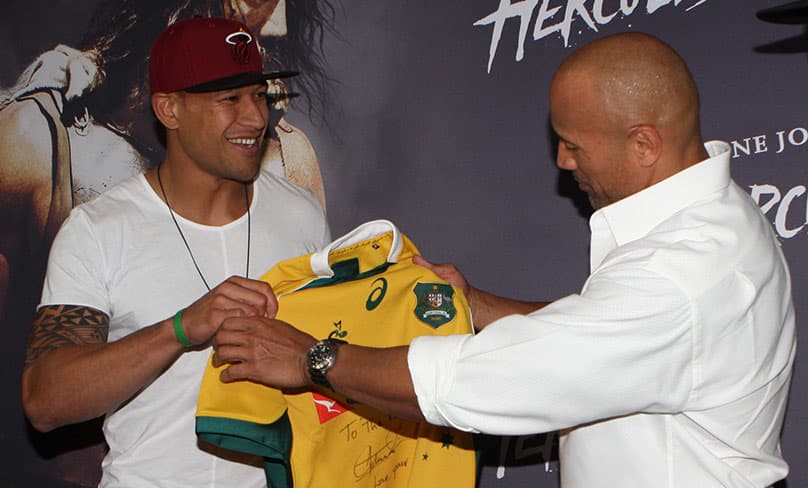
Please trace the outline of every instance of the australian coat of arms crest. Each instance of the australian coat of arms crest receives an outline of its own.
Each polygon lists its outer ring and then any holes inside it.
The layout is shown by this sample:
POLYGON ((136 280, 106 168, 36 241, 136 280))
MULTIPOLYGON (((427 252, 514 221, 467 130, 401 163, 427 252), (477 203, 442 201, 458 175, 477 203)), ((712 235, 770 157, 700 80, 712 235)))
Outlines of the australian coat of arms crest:
POLYGON ((432 327, 437 328, 453 319, 456 314, 456 310, 453 300, 453 295, 454 291, 450 284, 430 283, 417 283, 413 290, 417 298, 416 306, 414 311, 419 320, 432 327))

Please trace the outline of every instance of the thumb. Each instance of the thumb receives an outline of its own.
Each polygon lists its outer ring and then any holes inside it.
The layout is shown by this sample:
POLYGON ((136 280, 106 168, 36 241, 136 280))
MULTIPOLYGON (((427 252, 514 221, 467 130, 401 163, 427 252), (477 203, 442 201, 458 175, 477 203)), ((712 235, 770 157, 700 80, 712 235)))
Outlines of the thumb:
POLYGON ((421 256, 420 255, 417 255, 413 256, 413 263, 421 266, 434 271, 435 265, 421 256))
POLYGON ((231 383, 238 380, 246 378, 243 371, 244 367, 241 363, 235 363, 231 364, 222 370, 220 374, 220 380, 224 383, 231 383))

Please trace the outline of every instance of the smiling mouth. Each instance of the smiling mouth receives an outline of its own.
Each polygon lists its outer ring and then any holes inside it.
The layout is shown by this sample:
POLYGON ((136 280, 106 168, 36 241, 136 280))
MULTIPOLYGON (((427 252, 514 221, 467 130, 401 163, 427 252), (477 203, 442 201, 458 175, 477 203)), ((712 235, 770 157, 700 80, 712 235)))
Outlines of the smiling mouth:
POLYGON ((238 145, 248 147, 252 147, 258 143, 258 138, 229 138, 227 142, 238 145))

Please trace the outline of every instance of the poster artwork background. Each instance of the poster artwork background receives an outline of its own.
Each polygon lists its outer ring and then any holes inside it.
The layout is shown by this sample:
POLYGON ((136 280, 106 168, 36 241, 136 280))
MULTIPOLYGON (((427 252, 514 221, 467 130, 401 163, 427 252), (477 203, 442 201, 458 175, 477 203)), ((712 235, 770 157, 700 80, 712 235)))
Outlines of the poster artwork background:
MULTIPOLYGON (((492 60, 493 24, 473 25, 497 11, 499 0, 447 1, 439 2, 344 2, 337 7, 335 31, 325 37, 328 71, 336 82, 325 122, 294 110, 288 118, 308 135, 320 159, 333 235, 339 235, 367 220, 384 217, 396 222, 431 260, 456 262, 477 286, 520 298, 553 298, 576 292, 587 275, 587 205, 553 164, 553 143, 548 121, 547 87, 554 68, 574 47, 601 36, 622 31, 649 31, 670 43, 688 62, 701 89, 704 136, 733 142, 733 177, 756 198, 776 227, 791 266, 798 321, 808 314, 808 272, 806 169, 808 155, 805 84, 808 80, 805 28, 762 23, 754 13, 779 2, 714 0, 602 2, 605 13, 619 12, 606 23, 588 25, 582 11, 572 11, 566 33, 560 28, 532 40, 536 11, 532 13, 525 42, 519 43, 519 18, 506 19, 492 60), (620 4, 637 5, 630 15, 618 11, 620 4), (522 60, 515 60, 521 43, 522 60)), ((7 88, 37 55, 59 44, 76 45, 96 2, 12 0, 0 21, 0 86, 7 88)), ((558 487, 556 434, 504 438, 485 436, 481 488, 535 486, 558 487)), ((1 438, 12 454, 2 460, 12 486, 29 486, 32 474, 49 466, 33 446, 18 404, 19 376, 28 324, 5 324, 4 358, 1 438)), ((783 439, 783 451, 792 469, 785 486, 808 486, 808 453, 801 421, 808 413, 808 399, 798 392, 808 390, 808 366, 798 359, 783 439)), ((592 2, 550 1, 560 9, 545 25, 562 21, 566 7, 592 2)), ((798 350, 806 347, 804 335, 798 332, 798 350)))

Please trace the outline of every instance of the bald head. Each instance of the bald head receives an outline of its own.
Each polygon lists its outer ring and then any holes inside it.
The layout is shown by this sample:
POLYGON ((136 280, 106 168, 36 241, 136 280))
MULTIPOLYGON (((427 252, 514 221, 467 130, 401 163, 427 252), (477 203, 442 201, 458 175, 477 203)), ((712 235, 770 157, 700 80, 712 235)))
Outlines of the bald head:
MULTIPOLYGON (((580 155, 579 161, 584 161, 588 148, 575 144, 576 140, 595 141, 589 146, 600 154, 608 153, 613 158, 606 170, 619 173, 620 180, 612 184, 612 194, 602 196, 598 203, 602 206, 648 187, 705 158, 699 124, 699 97, 695 83, 683 59, 669 46, 655 37, 640 33, 622 33, 599 39, 577 50, 564 61, 554 75, 550 89, 550 100, 553 125, 562 141, 566 140, 577 150, 576 154, 559 152, 559 166, 580 174, 574 155, 580 155), (562 157, 570 156, 565 162, 562 157)), ((588 160, 605 159, 595 157, 590 151, 588 160)))
POLYGON ((601 113, 614 123, 627 127, 640 124, 650 124, 662 129, 685 126, 687 131, 698 131, 699 99, 694 81, 683 59, 669 46, 655 37, 640 33, 622 33, 597 40, 574 52, 560 67, 556 73, 553 84, 557 90, 560 83, 568 83, 572 80, 587 84, 594 98, 590 101, 600 104, 601 113))

